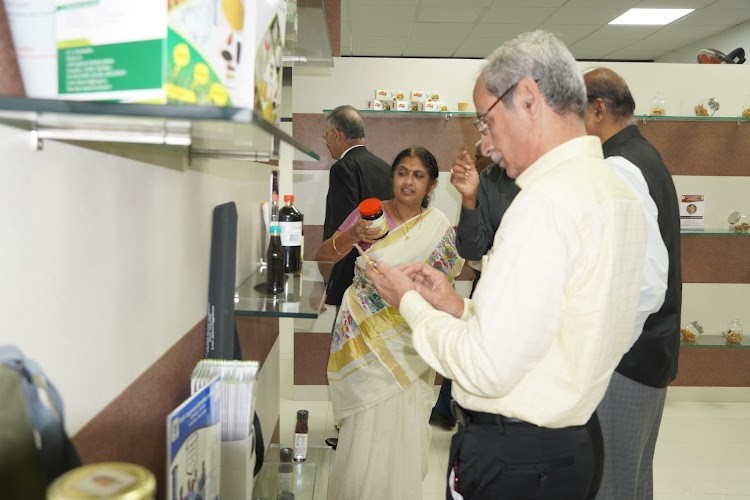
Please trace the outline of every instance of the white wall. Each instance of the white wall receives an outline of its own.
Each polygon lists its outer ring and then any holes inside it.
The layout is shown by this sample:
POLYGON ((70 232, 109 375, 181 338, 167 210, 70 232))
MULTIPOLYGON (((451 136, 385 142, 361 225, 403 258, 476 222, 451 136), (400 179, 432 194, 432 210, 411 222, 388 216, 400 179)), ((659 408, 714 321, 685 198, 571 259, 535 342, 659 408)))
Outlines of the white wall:
MULTIPOLYGON (((746 57, 750 56, 750 22, 746 22, 736 27, 714 36, 708 37, 696 43, 687 46, 675 51, 668 55, 656 60, 657 63, 695 63, 697 60, 697 55, 700 49, 711 48, 718 50, 726 54, 739 47, 743 47, 746 53, 746 57)), ((746 7, 750 8, 750 4, 746 7)))
MULTIPOLYGON (((293 109, 295 113, 319 113, 342 104, 350 104, 363 110, 376 89, 420 89, 440 91, 442 99, 455 111, 457 101, 467 101, 474 110, 471 98, 473 86, 482 63, 478 60, 438 59, 336 58, 332 69, 312 69, 294 68, 293 109)), ((738 117, 744 101, 750 92, 750 64, 732 65, 666 64, 648 63, 612 63, 606 65, 622 75, 627 81, 636 101, 636 114, 648 114, 652 100, 658 90, 664 93, 668 115, 693 116, 693 105, 703 99, 713 97, 719 100, 721 108, 715 116, 738 117)), ((719 333, 733 316, 740 318, 748 329, 750 322, 750 285, 713 285, 688 284, 684 286, 685 295, 683 320, 701 320, 707 333, 719 333)), ((706 194, 706 227, 726 227, 726 216, 734 210, 750 212, 750 178, 725 177, 674 176, 678 194, 706 194)), ((323 224, 328 171, 306 171, 294 172, 296 203, 303 212, 306 224, 323 224)), ((449 218, 457 222, 459 205, 458 198, 446 175, 441 175, 434 206, 444 211, 449 218)), ((578 63, 582 70, 596 65, 592 63, 578 63)))
POLYGON ((239 215, 237 281, 247 278, 259 256, 259 202, 267 197, 269 167, 245 162, 205 162, 179 168, 167 168, 56 141, 46 141, 44 151, 30 150, 29 133, 0 125, 0 309, 4 325, 0 332, 0 344, 13 343, 41 364, 63 395, 69 432, 74 433, 206 315, 212 212, 215 205, 235 201, 239 215))

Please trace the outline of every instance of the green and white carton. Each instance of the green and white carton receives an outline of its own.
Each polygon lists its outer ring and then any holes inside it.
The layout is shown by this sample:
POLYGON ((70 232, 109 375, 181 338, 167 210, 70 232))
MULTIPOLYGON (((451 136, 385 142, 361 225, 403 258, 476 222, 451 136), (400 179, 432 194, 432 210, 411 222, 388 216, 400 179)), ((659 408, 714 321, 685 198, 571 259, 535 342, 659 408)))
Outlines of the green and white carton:
POLYGON ((281 90, 281 55, 283 48, 283 24, 278 21, 286 11, 286 0, 127 0, 57 0, 56 21, 58 93, 60 98, 80 100, 103 100, 115 102, 170 103, 256 108, 273 122, 277 116, 268 109, 278 109, 281 90), (273 46, 272 55, 268 48, 268 39, 273 46), (263 68, 255 68, 256 61, 263 64, 263 68), (256 88, 264 93, 256 98, 256 88), (266 47, 261 53, 257 53, 259 47, 266 47))

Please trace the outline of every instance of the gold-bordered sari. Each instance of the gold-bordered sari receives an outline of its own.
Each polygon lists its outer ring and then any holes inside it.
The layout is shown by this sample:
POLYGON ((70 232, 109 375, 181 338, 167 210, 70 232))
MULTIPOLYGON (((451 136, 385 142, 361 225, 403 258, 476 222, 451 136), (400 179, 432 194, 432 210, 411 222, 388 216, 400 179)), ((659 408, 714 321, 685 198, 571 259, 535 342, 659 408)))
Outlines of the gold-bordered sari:
MULTIPOLYGON (((333 333, 328 365, 328 377, 334 416, 338 420, 375 405, 407 387, 417 379, 434 374, 429 366, 422 360, 413 347, 410 328, 396 308, 381 299, 372 282, 364 275, 365 261, 361 255, 356 262, 353 284, 345 291, 333 333)), ((425 209, 422 213, 391 230, 387 236, 373 244, 365 253, 375 261, 384 261, 392 265, 424 261, 445 273, 452 282, 461 270, 464 261, 458 254, 455 244, 455 231, 445 215, 437 209, 425 209)))

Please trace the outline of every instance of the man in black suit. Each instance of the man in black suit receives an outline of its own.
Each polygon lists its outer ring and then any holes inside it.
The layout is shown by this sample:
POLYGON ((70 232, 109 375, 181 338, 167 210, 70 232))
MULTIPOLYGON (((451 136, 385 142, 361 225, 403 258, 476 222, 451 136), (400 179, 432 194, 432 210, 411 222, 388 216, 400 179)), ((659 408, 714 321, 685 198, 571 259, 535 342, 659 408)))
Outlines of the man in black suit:
POLYGON ((610 380, 606 395, 597 409, 604 439, 605 456, 603 476, 597 499, 621 499, 626 498, 649 499, 653 497, 653 458, 668 385, 676 376, 679 356, 682 291, 680 253, 680 227, 677 196, 673 180, 659 153, 640 133, 634 119, 635 102, 624 79, 609 68, 598 67, 584 73, 588 101, 585 118, 588 133, 600 137, 605 158, 619 157, 639 169, 657 208, 659 230, 668 254, 667 288, 663 306, 646 319, 642 332, 630 349, 623 357, 610 380))
MULTIPOLYGON (((343 105, 333 110, 327 118, 327 126, 324 138, 330 153, 337 160, 332 166, 329 173, 329 188, 326 199, 326 208, 323 232, 323 240, 330 238, 346 218, 358 205, 364 199, 374 197, 385 200, 393 197, 390 165, 367 150, 364 144, 365 130, 363 118, 353 106, 343 105)), ((325 303, 339 308, 344 291, 352 284, 357 251, 351 250, 348 255, 333 266, 327 285, 325 303)))

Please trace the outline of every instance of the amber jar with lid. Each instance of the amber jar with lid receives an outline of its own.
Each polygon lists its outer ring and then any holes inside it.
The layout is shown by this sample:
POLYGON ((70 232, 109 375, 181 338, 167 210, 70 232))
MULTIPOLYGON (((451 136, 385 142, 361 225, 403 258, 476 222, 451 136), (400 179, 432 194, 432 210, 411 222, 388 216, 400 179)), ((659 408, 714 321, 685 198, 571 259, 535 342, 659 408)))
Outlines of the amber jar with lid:
POLYGON ((385 215, 381 200, 377 198, 368 198, 359 203, 358 209, 360 213, 360 217, 364 220, 370 221, 369 227, 379 229, 379 234, 373 238, 375 239, 380 239, 384 237, 388 234, 389 230, 388 224, 385 215))
POLYGON ((151 500, 155 498, 156 486, 156 480, 154 474, 143 466, 121 462, 105 462, 80 466, 60 476, 52 482, 47 491, 47 499, 52 500, 80 500, 94 498, 107 498, 113 500, 151 500))

